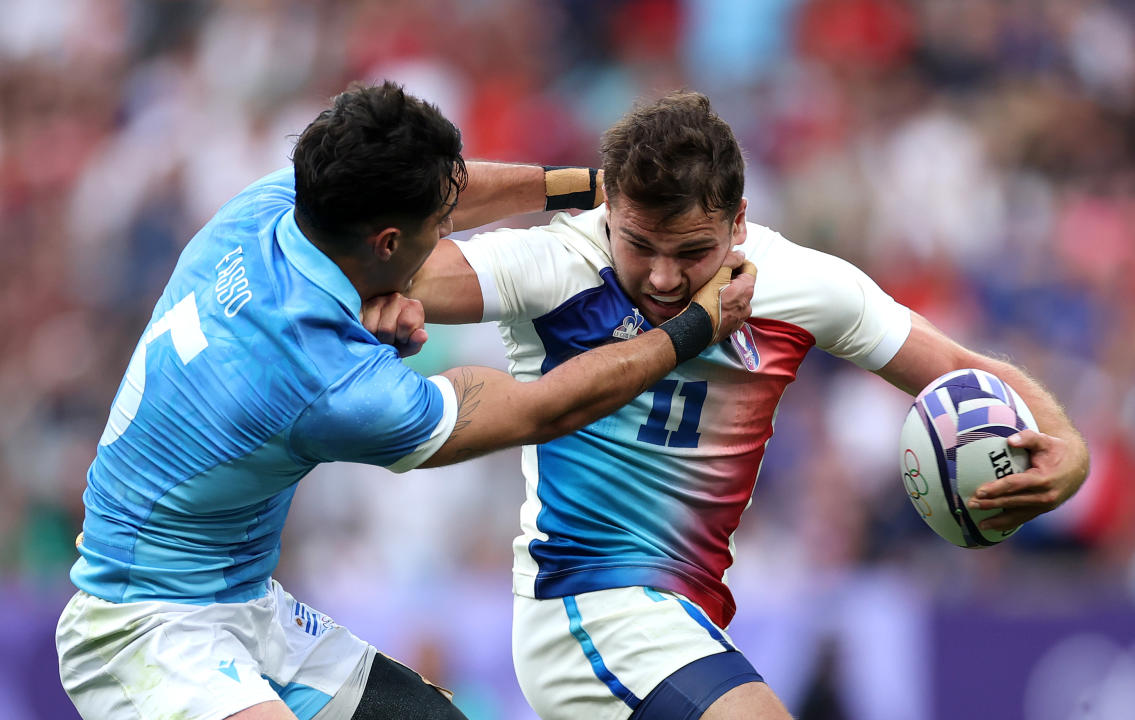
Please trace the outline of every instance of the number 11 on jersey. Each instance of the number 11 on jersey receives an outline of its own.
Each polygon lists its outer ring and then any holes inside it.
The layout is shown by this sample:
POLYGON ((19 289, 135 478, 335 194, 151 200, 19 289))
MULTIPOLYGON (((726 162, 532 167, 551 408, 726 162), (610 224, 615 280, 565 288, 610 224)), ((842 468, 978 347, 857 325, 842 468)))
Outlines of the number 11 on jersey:
POLYGON ((697 447, 700 436, 698 430, 701 413, 707 393, 707 381, 686 382, 680 383, 676 380, 662 380, 648 390, 653 394, 653 405, 645 423, 639 429, 637 440, 661 446, 689 448, 697 447), (674 396, 680 396, 684 398, 681 417, 678 427, 672 431, 666 430, 671 414, 674 396))

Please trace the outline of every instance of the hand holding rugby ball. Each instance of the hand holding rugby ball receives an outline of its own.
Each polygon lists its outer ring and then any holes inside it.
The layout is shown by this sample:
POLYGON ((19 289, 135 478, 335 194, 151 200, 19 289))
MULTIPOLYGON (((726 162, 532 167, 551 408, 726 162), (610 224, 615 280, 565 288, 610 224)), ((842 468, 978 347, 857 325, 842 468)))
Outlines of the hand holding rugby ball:
POLYGON ((916 398, 901 430, 900 467, 905 490, 917 512, 934 531, 947 540, 962 547, 973 548, 997 544, 1017 530, 982 530, 978 526, 981 521, 1003 511, 968 509, 967 502, 979 486, 1029 468, 1029 455, 1026 450, 1009 447, 1006 439, 1021 430, 1038 428, 1027 405, 1010 386, 991 373, 975 369, 964 369, 948 373, 931 382, 916 398))

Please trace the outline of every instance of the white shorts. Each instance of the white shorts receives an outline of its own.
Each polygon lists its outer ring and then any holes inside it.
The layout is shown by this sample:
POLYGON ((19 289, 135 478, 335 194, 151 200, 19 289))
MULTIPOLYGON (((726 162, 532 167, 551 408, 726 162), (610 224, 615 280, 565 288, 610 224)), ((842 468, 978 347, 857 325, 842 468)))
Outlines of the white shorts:
POLYGON ((201 606, 166 602, 112 603, 80 591, 68 602, 58 624, 56 638, 62 684, 84 719, 177 717, 186 720, 219 720, 258 703, 283 699, 300 719, 349 718, 357 705, 375 650, 326 616, 296 600, 273 579, 267 595, 252 601, 201 606))
POLYGON ((543 720, 622 720, 630 716, 634 707, 665 679, 693 661, 735 648, 726 633, 710 621, 700 607, 679 594, 639 586, 598 591, 560 598, 540 600, 516 595, 514 600, 513 657, 519 684, 528 702, 543 720))

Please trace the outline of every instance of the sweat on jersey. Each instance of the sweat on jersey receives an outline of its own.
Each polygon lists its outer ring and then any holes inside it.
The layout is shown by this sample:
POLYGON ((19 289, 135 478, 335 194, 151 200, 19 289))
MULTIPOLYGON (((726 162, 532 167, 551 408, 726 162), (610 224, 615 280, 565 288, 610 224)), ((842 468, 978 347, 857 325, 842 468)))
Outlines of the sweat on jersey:
POLYGON ((279 557, 281 531, 297 482, 320 462, 353 461, 405 471, 425 462, 449 436, 456 418, 456 397, 447 379, 423 377, 403 364, 394 348, 379 343, 359 322, 361 298, 338 266, 305 238, 294 220, 294 173, 289 167, 249 185, 215 215, 186 246, 140 340, 119 389, 87 479, 81 555, 70 573, 76 587, 109 601, 238 602, 263 596, 279 557))
MULTIPOLYGON (((569 436, 523 449, 522 464, 527 496, 521 511, 521 534, 514 542, 514 592, 526 597, 551 598, 616 587, 645 586, 679 592, 696 601, 721 628, 727 626, 736 607, 726 582, 726 571, 734 562, 732 537, 752 494, 779 400, 812 345, 873 371, 892 359, 910 332, 910 314, 857 268, 838 258, 793 244, 769 229, 750 223, 742 251, 759 267, 751 318, 744 328, 750 339, 739 348, 730 343, 716 344, 680 366, 625 407, 569 436)), ((484 299, 484 321, 498 320, 513 377, 531 381, 582 351, 652 329, 616 281, 606 230, 606 207, 576 215, 558 214, 548 226, 494 231, 457 243, 479 278, 484 299)))

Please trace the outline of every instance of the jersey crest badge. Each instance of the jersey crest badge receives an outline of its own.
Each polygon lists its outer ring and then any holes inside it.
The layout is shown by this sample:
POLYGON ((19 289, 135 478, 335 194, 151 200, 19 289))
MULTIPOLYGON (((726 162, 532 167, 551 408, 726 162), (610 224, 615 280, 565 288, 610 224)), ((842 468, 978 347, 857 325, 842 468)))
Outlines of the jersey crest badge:
POLYGON ((642 325, 644 318, 636 307, 632 307, 633 316, 626 316, 618 327, 612 332, 612 336, 624 340, 631 339, 642 333, 642 325))
POLYGON ((748 372, 756 373, 759 366, 760 359, 750 325, 746 323, 738 330, 733 333, 730 337, 731 342, 738 355, 748 372))

